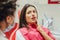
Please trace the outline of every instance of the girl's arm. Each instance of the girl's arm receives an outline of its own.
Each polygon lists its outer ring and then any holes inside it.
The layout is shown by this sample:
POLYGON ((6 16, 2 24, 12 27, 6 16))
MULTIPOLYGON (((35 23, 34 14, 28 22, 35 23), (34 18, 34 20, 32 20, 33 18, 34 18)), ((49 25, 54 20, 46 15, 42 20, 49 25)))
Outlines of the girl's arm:
POLYGON ((42 35, 45 39, 46 40, 53 40, 45 31, 40 27, 42 26, 38 26, 37 29, 42 35))

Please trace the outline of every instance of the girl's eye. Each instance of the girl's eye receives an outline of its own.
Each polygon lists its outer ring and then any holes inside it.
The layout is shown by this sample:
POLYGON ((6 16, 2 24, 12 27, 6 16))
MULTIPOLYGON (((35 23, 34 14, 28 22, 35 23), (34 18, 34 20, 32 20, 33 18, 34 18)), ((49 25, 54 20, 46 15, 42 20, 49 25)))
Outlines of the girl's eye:
POLYGON ((32 12, 30 11, 26 14, 30 14, 32 12))
POLYGON ((33 9, 33 13, 36 13, 35 9, 34 11, 33 9))

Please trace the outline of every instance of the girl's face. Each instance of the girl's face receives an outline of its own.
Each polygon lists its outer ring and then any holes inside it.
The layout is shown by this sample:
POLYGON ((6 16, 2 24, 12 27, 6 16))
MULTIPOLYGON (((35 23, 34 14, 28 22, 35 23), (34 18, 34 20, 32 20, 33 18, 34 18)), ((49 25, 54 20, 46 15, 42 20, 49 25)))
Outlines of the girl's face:
POLYGON ((26 11, 26 16, 25 14, 26 18, 26 22, 29 24, 38 22, 37 21, 37 12, 35 8, 31 6, 29 7, 28 7, 26 11))

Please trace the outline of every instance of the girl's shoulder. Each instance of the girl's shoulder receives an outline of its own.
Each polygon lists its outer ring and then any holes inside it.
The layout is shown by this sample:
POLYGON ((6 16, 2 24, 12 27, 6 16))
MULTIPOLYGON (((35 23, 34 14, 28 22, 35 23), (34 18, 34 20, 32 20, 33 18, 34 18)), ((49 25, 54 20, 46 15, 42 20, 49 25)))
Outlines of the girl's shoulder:
POLYGON ((28 33, 28 32, 27 28, 23 27, 25 28, 20 28, 19 31, 24 35, 28 33))

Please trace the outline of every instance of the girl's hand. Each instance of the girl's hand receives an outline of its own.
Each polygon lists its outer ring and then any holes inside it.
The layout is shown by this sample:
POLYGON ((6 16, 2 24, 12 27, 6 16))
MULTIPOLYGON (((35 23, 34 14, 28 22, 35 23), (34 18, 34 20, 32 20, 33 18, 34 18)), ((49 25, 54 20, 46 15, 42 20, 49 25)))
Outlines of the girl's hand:
POLYGON ((42 25, 38 25, 37 28, 38 31, 43 31, 42 27, 40 26, 42 25))

